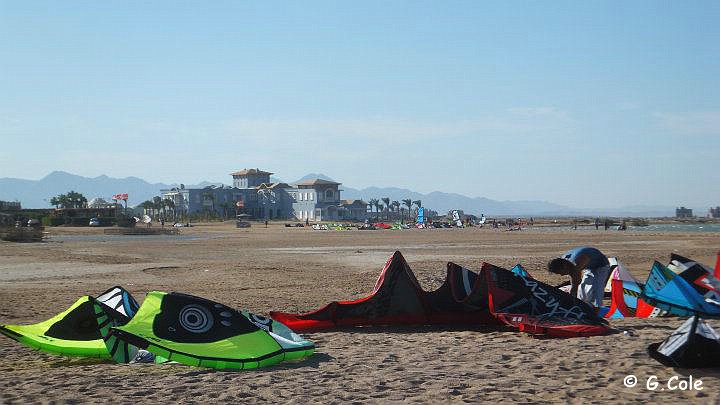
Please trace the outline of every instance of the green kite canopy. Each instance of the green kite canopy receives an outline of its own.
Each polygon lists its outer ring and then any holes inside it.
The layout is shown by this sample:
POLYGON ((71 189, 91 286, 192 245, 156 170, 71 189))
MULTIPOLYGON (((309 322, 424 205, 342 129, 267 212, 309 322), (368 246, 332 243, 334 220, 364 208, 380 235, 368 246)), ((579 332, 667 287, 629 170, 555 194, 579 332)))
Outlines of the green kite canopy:
POLYGON ((102 338, 101 328, 113 325, 121 325, 128 322, 138 307, 137 303, 128 292, 121 287, 114 287, 99 295, 97 299, 84 295, 65 311, 48 320, 36 324, 26 325, 8 325, 0 324, 0 333, 32 348, 53 354, 87 357, 110 358, 106 345, 102 338))
POLYGON ((95 319, 94 308, 91 297, 83 296, 65 311, 46 321, 30 325, 0 325, 0 332, 13 339, 28 346, 48 353, 73 356, 109 358, 105 344, 101 338, 95 319))
MULTIPOLYGON (((301 360, 314 354, 314 345, 293 332, 284 325, 271 319, 243 311, 239 311, 209 300, 179 293, 149 292, 140 308, 131 321, 123 326, 111 327, 106 341, 109 352, 119 342, 149 351, 156 356, 187 365, 223 369, 242 369, 266 366, 287 360, 301 360)), ((119 362, 126 362, 128 356, 116 350, 113 358, 119 362)))
POLYGON ((178 293, 150 292, 141 308, 128 292, 120 287, 115 287, 95 298, 84 295, 65 311, 46 321, 30 325, 0 325, 0 333, 30 347, 53 354, 111 359, 118 363, 134 362, 139 353, 144 360, 150 358, 156 363, 172 361, 188 365, 225 369, 237 369, 261 367, 287 360, 301 360, 314 354, 314 345, 293 332, 283 324, 245 311, 239 311, 209 300, 178 293), (143 348, 154 356, 138 352, 143 348))

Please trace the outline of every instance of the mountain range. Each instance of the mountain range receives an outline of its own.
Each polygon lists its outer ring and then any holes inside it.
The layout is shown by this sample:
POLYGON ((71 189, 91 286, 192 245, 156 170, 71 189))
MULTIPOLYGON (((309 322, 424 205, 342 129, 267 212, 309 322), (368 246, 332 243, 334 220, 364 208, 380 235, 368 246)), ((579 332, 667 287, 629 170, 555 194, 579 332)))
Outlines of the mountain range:
MULTIPOLYGON (((550 216, 597 215, 657 217, 674 215, 674 207, 654 206, 632 206, 617 208, 579 209, 544 201, 499 201, 481 197, 469 197, 461 194, 436 191, 425 194, 406 189, 393 187, 371 187, 360 189, 343 186, 341 196, 345 199, 368 199, 385 197, 399 201, 403 199, 421 200, 423 206, 442 213, 455 209, 463 210, 467 213, 503 216, 550 216)), ((0 200, 11 201, 20 201, 24 208, 48 208, 52 197, 74 190, 83 194, 89 200, 98 196, 108 200, 113 195, 119 193, 129 193, 129 205, 136 205, 159 194, 160 190, 180 186, 180 184, 149 183, 137 177, 113 178, 103 175, 91 178, 60 171, 55 171, 40 180, 31 180, 11 178, 0 178, 0 200)), ((332 177, 319 173, 311 173, 287 184, 293 184, 317 178, 333 181, 332 177)), ((203 182, 195 185, 186 185, 187 188, 200 188, 212 185, 218 186, 220 183, 203 182)), ((283 181, 272 176, 271 181, 280 182, 283 181)))

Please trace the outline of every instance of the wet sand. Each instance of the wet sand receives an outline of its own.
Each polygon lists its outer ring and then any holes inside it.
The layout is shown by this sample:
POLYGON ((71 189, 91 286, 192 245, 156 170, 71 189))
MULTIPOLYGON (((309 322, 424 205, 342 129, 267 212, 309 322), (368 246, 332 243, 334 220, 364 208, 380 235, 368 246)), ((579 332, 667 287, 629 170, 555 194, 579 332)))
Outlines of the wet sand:
MULTIPOLYGON (((646 353, 647 344, 664 340, 682 319, 622 319, 611 324, 628 333, 589 338, 541 339, 509 330, 482 327, 468 328, 411 327, 393 328, 361 328, 305 335, 317 345, 316 355, 307 361, 248 371, 225 372, 174 365, 122 365, 44 355, 0 335, 0 401, 14 403, 43 402, 169 402, 195 403, 220 402, 436 402, 459 401, 627 403, 633 401, 716 403, 720 397, 720 372, 672 369, 655 362, 646 353), (654 374, 662 384, 673 376, 693 376, 703 381, 703 391, 646 390, 644 381, 654 374), (634 373, 641 382, 634 388, 623 387, 623 377, 634 373)), ((713 265, 720 242, 718 233, 628 232, 584 230, 503 232, 484 229, 446 229, 387 231, 315 231, 305 228, 286 228, 279 224, 254 224, 252 229, 235 229, 233 223, 215 223, 181 230, 183 238, 103 237, 101 228, 52 228, 46 243, 26 244, 0 242, 0 320, 4 323, 30 323, 44 320, 68 307, 81 295, 99 293, 116 284, 126 287, 140 302, 150 290, 186 292, 265 315, 269 310, 308 311, 333 300, 365 297, 386 260, 396 250, 401 250, 426 291, 440 286, 445 274, 447 260, 478 270, 482 261, 508 267, 520 262, 537 278, 557 284, 562 278, 549 276, 542 268, 549 259, 576 245, 591 245, 621 259, 637 277, 644 278, 654 259, 665 263, 673 251, 713 265)), ((720 330, 720 322, 710 323, 720 330)))

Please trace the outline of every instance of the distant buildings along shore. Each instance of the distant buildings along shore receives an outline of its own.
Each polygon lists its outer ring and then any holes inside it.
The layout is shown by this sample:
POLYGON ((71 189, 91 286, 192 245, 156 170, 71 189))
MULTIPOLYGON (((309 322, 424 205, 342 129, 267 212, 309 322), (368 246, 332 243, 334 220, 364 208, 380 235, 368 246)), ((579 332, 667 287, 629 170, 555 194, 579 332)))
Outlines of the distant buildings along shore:
POLYGON ((341 200, 341 183, 319 179, 315 179, 292 185, 285 183, 270 182, 272 173, 257 169, 243 169, 232 174, 233 186, 210 186, 202 188, 176 188, 161 190, 161 198, 173 201, 176 212, 188 215, 213 212, 221 216, 227 216, 236 213, 262 219, 294 219, 311 222, 341 220, 364 220, 368 217, 367 202, 360 200, 341 200))

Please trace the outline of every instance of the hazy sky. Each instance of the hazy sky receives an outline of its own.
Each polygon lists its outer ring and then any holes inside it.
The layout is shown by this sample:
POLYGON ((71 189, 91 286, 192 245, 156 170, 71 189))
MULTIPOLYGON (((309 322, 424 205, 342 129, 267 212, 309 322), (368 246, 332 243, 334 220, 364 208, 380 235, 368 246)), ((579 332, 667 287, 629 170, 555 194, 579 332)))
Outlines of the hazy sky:
POLYGON ((228 173, 248 166, 266 169, 289 181, 311 172, 322 172, 351 187, 396 186, 426 192, 438 190, 499 199, 541 199, 577 207, 613 207, 631 204, 708 206, 720 204, 720 1, 647 1, 489 1, 267 2, 0 1, 0 177, 38 179, 57 169, 87 176, 140 177, 152 182, 231 181, 228 173))

